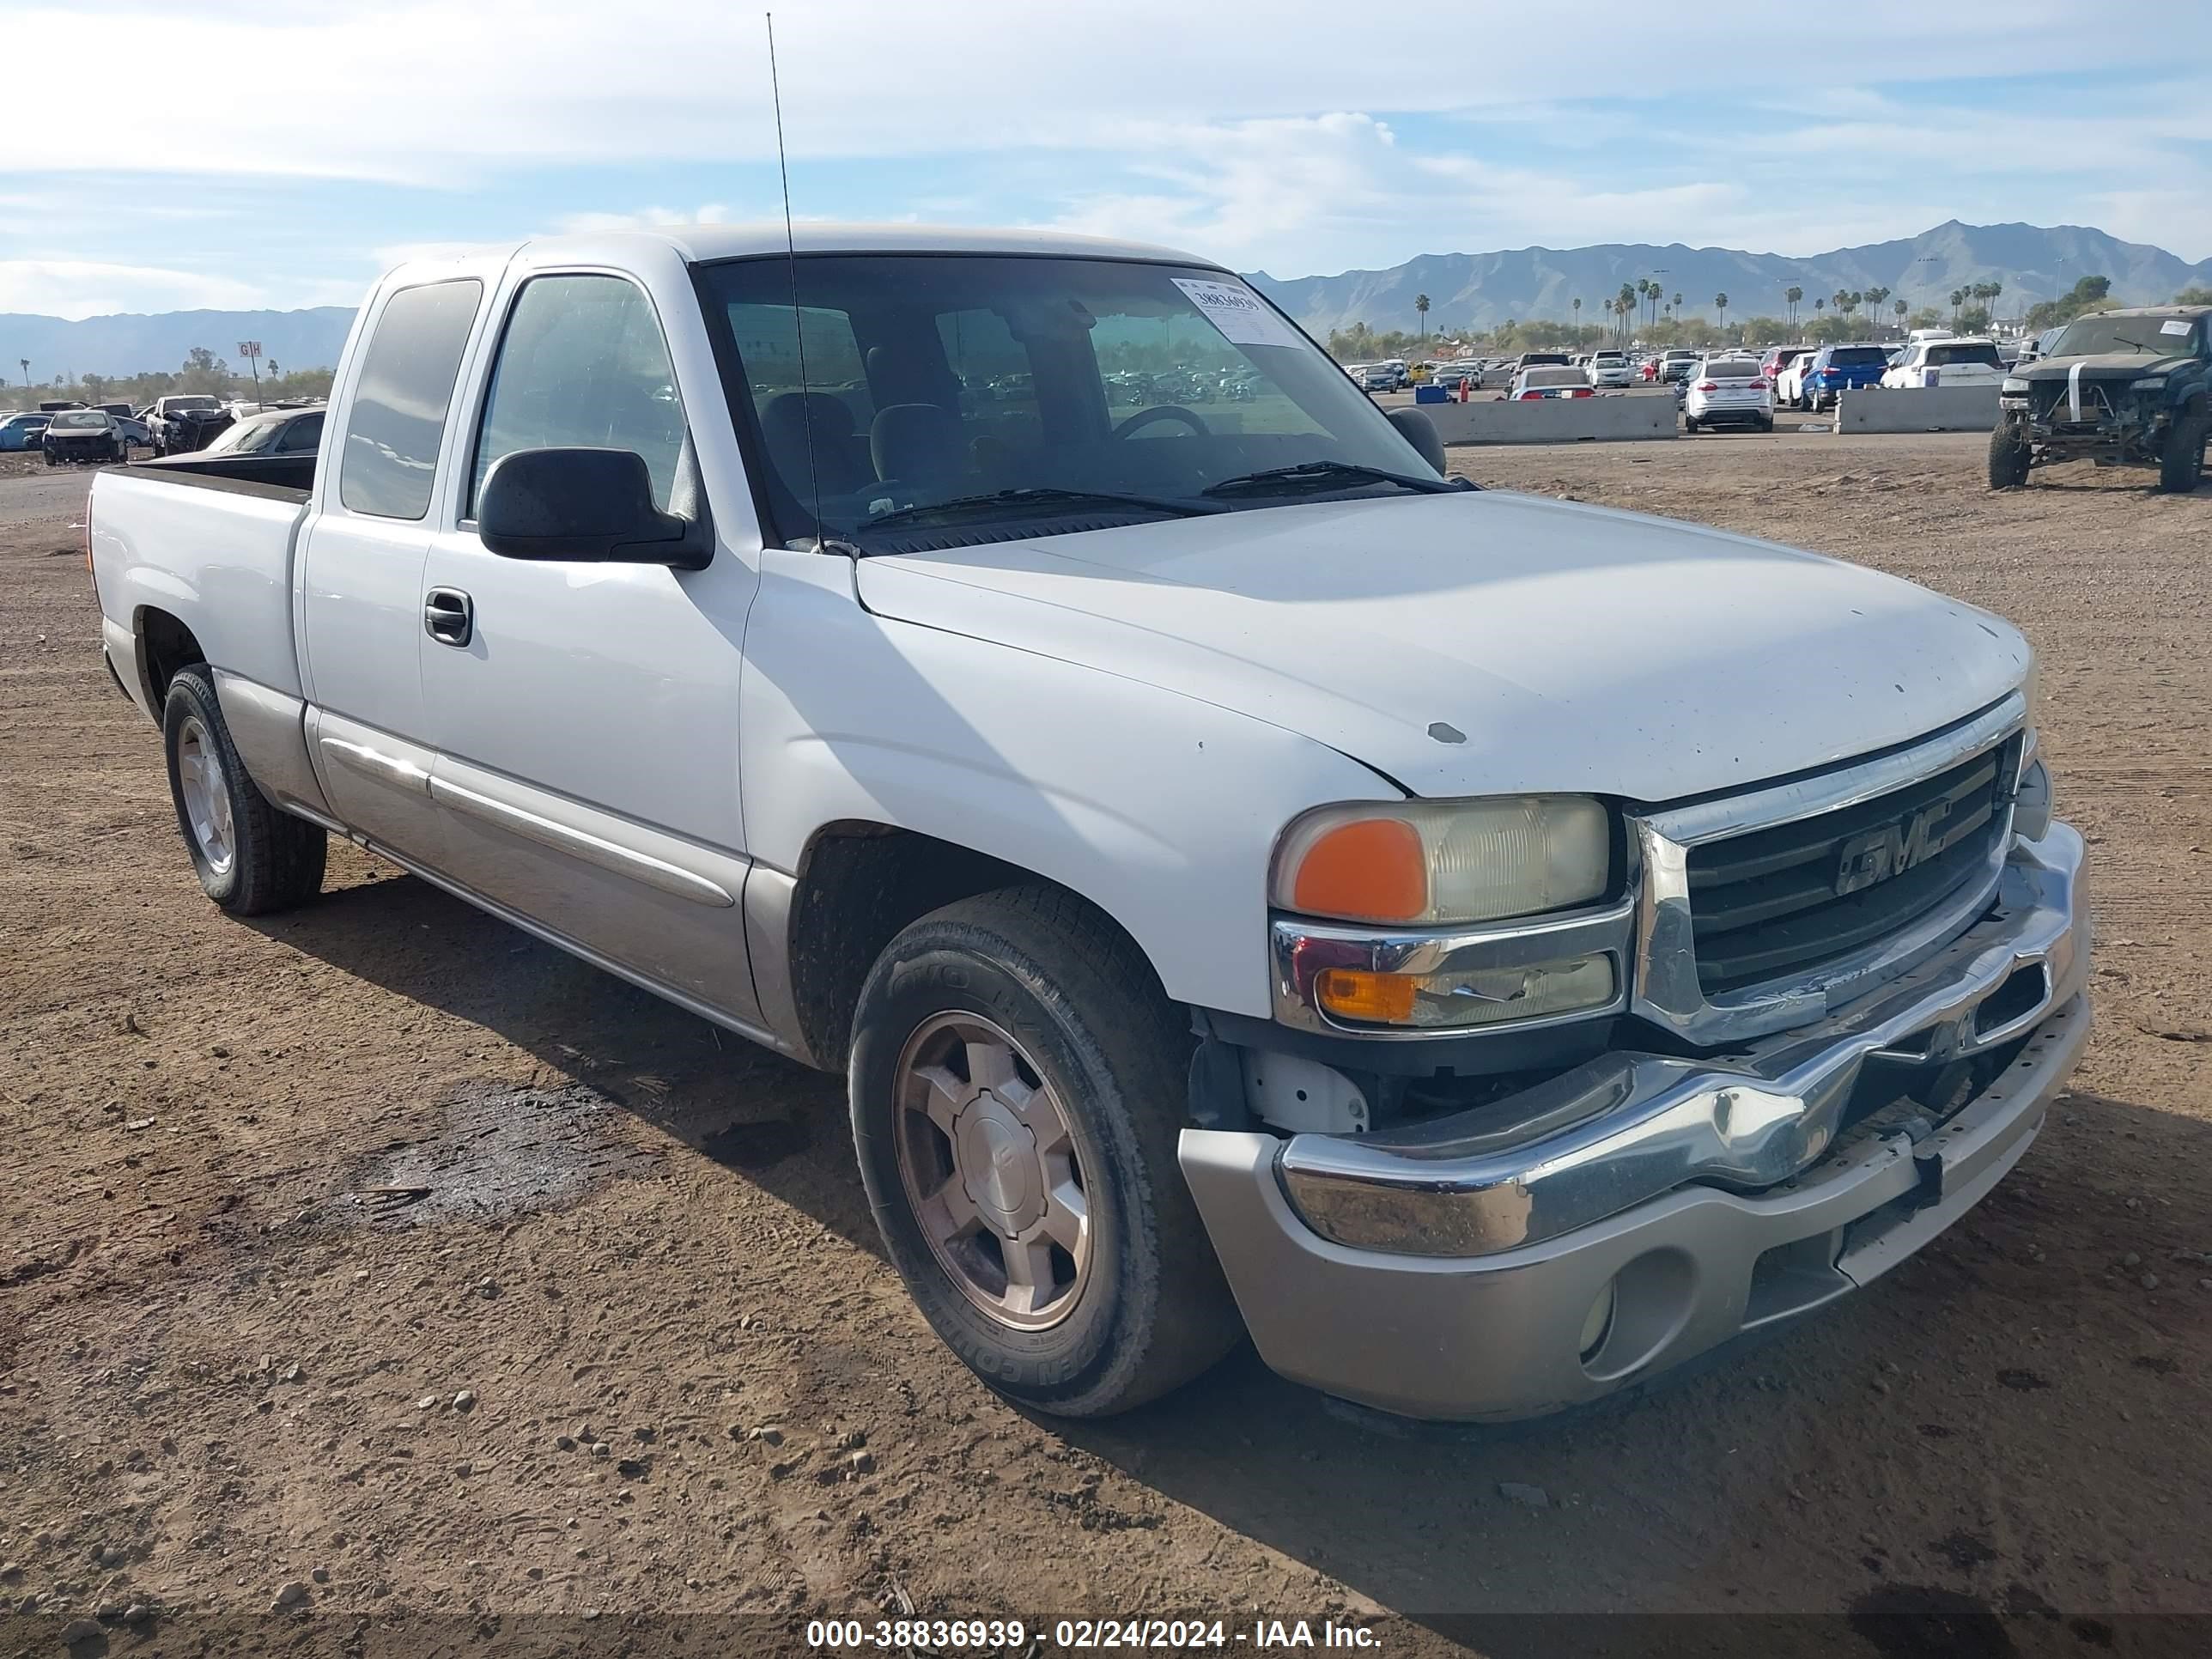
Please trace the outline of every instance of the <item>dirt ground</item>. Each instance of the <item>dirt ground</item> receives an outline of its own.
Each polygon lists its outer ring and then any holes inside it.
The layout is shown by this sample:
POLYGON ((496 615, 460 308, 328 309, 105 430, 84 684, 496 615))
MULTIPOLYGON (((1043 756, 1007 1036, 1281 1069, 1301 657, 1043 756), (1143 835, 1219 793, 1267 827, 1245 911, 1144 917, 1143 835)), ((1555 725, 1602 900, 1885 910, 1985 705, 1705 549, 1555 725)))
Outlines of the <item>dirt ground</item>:
POLYGON ((1073 1425, 1025 1417, 983 1389, 939 1347, 878 1255, 843 1126, 840 1085, 748 1047, 347 848, 319 905, 251 926, 224 920, 198 893, 178 840, 154 733, 108 683, 71 509, 0 533, 0 1654, 51 1650, 57 1621, 106 1613, 112 1651, 184 1651, 217 1626, 252 1650, 409 1625, 419 1650, 564 1651, 613 1632, 719 1650, 794 1646, 808 1617, 983 1614, 1374 1620, 1395 1652, 1465 1644, 1493 1655, 1632 1650, 1637 1626, 1523 1620, 1522 1614, 1832 1614, 1827 1623, 1672 1623, 1703 1642, 1756 1628, 1762 1651, 1966 1652, 2206 1651, 2212 1624, 2136 1619, 2212 1610, 2212 1125, 2208 707, 2212 698, 2212 495, 2159 497, 2140 475, 2065 471, 2023 493, 1986 493, 1978 439, 1781 437, 1455 454, 1482 482, 1704 520, 1814 548, 1931 583, 2018 619, 2042 653, 2045 736, 2063 810, 2093 843, 2100 1024, 2074 1087, 2013 1179, 1912 1264, 1785 1337, 1629 1408, 1489 1432, 1378 1433, 1238 1355, 1182 1394, 1125 1419, 1073 1425), (1500 1482, 1542 1488, 1542 1509, 1501 1493, 1500 1482))

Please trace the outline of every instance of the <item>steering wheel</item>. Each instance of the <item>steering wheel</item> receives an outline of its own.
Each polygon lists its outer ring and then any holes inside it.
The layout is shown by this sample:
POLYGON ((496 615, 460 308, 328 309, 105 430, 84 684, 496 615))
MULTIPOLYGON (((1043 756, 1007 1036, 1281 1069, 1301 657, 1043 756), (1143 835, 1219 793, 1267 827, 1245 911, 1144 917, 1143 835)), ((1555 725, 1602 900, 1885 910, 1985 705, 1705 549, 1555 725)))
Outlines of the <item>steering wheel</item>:
POLYGON ((1211 435, 1211 430, 1200 417, 1186 408, 1174 405, 1157 405, 1140 410, 1113 428, 1113 436, 1124 440, 1143 428, 1164 420, 1170 420, 1182 423, 1197 435, 1211 435))

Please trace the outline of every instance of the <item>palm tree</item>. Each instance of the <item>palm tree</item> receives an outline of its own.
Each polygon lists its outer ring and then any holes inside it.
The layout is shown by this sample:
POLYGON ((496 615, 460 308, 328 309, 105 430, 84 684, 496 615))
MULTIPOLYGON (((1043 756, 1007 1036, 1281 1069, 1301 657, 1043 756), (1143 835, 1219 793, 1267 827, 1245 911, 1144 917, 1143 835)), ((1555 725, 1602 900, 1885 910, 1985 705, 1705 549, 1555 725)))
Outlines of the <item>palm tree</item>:
POLYGON ((1955 325, 1958 313, 1966 297, 1966 291, 1961 289, 1955 289, 1950 292, 1949 300, 1953 320, 1955 325))
POLYGON ((1893 309, 1898 319, 1898 325, 1902 331, 1905 319, 1909 310, 1909 301, 1900 297, 1893 301, 1893 309))
POLYGON ((2002 295, 2003 287, 2002 282, 1993 280, 1988 285, 1988 298, 1994 314, 1995 302, 2002 295))
POLYGON ((1578 295, 1571 300, 1577 339, 1579 341, 1579 313, 1583 305, 1583 300, 1578 295))
POLYGON ((30 361, 27 359, 19 359, 19 364, 23 374, 23 384, 27 387, 31 384, 29 380, 30 361))
POLYGON ((1790 308, 1790 323, 1794 330, 1796 324, 1796 307, 1803 298, 1804 291, 1802 287, 1794 284, 1785 289, 1785 300, 1790 308))
POLYGON ((281 370, 276 359, 265 359, 265 365, 270 372, 270 377, 273 380, 281 377, 281 370))
POLYGON ((1888 297, 1890 291, 1887 287, 1875 287, 1865 290, 1864 298, 1869 310, 1870 319, 1874 322, 1877 337, 1879 332, 1879 313, 1883 303, 1888 297))
POLYGON ((1425 339, 1425 317, 1431 307, 1431 298, 1425 293, 1416 295, 1413 305, 1420 320, 1420 331, 1422 338, 1425 339))
POLYGON ((1676 315, 1680 316, 1683 302, 1683 295, 1678 291, 1672 295, 1672 304, 1676 315))
POLYGON ((1729 295, 1724 291, 1716 295, 1714 302, 1719 316, 1719 325, 1722 330, 1725 331, 1725 314, 1729 301, 1729 295))

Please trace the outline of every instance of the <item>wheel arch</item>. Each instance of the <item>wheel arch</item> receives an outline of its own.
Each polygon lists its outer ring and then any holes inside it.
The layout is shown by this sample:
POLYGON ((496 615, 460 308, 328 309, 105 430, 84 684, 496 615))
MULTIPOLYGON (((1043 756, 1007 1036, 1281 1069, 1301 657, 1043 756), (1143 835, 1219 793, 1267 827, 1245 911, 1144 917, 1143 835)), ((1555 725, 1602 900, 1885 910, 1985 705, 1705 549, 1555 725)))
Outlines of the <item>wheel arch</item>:
POLYGON ((134 612, 131 629, 135 645, 136 671, 146 696, 147 706, 158 714, 176 672, 185 667, 209 662, 209 657, 190 626, 174 614, 155 605, 141 605, 134 612))
POLYGON ((924 832, 874 820, 847 818, 823 824, 810 838, 791 883, 778 938, 756 939, 755 948, 779 954, 783 974, 782 994, 763 1000, 781 1003, 803 1058, 823 1070, 842 1070, 861 986, 882 951, 902 930, 934 910, 985 892, 1016 886, 1043 886, 1068 895, 1123 940, 1151 971, 1153 989, 1160 989, 1158 969, 1136 939, 1099 903, 1060 880, 1000 857, 924 832))

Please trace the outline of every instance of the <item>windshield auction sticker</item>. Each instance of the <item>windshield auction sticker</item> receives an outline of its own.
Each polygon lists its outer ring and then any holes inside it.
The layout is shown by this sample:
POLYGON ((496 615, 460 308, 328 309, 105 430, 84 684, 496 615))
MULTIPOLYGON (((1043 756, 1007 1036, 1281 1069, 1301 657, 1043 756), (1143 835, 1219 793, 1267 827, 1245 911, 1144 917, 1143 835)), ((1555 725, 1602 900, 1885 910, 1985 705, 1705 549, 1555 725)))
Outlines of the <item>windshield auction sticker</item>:
POLYGON ((1203 280, 1175 278, 1174 283, 1228 340, 1239 344, 1288 347, 1300 343, 1287 323, 1242 285, 1203 280))

